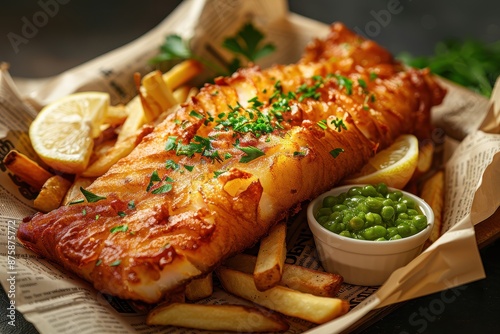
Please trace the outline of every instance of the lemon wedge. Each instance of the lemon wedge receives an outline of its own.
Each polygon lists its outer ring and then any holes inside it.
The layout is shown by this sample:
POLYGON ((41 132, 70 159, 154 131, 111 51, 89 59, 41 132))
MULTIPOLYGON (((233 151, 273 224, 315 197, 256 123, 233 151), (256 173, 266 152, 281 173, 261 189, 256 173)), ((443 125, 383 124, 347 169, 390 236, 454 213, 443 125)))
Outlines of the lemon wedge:
POLYGON ((369 160, 367 164, 356 174, 350 176, 344 183, 349 184, 377 184, 382 182, 391 187, 402 189, 410 180, 417 166, 419 150, 418 147, 418 139, 412 135, 400 135, 391 146, 379 152, 369 160))
POLYGON ((30 126, 29 135, 34 150, 45 163, 56 170, 66 173, 78 174, 84 171, 88 164, 94 144, 92 140, 100 134, 100 126, 107 112, 109 104, 109 94, 100 92, 82 92, 69 95, 45 106, 39 113, 30 126))

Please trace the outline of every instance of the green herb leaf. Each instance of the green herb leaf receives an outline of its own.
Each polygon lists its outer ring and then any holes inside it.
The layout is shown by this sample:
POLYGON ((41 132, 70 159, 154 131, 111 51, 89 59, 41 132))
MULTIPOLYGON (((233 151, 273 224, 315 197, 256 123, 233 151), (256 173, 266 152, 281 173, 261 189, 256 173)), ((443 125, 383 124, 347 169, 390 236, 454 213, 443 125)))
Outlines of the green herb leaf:
POLYGON ((165 184, 155 189, 150 193, 155 194, 159 194, 166 193, 172 190, 172 188, 173 188, 171 184, 165 184))
POLYGON ((246 155, 241 157, 239 161, 239 162, 243 163, 247 163, 261 156, 265 155, 265 153, 261 150, 253 146, 247 146, 243 147, 239 146, 239 145, 238 141, 235 145, 235 147, 244 152, 246 155))
POLYGON ((376 80, 374 79, 378 78, 378 75, 374 72, 370 72, 369 76, 370 80, 371 81, 376 80))
POLYGON ((340 131, 341 133, 342 129, 347 130, 347 128, 344 122, 343 123, 343 119, 337 118, 336 119, 332 119, 331 124, 333 124, 336 128, 339 133, 340 131))
POLYGON ((327 121, 325 120, 321 120, 317 122, 317 124, 321 129, 326 130, 328 128, 327 125, 327 121))
POLYGON ((97 220, 101 217, 100 216, 98 213, 95 217, 95 220, 97 220))
POLYGON ((116 226, 110 229, 110 233, 122 232, 126 232, 128 229, 128 225, 124 224, 126 225, 122 225, 116 226))
POLYGON ((134 208, 135 210, 135 204, 134 200, 131 200, 128 204, 128 208, 133 210, 134 208))
POLYGON ((300 151, 295 151, 294 153, 293 151, 293 156, 305 156, 306 154, 306 152, 300 151))
POLYGON ((221 170, 217 171, 214 171, 214 178, 216 178, 222 174, 228 171, 226 170, 221 170))
POLYGON ((95 266, 100 266, 102 263, 102 259, 98 259, 95 264, 95 266))
POLYGON ((83 203, 86 201, 83 199, 79 199, 81 200, 76 200, 69 203, 67 204, 70 205, 71 205, 83 203))
POLYGON ((150 64, 157 64, 165 61, 174 60, 180 60, 189 59, 193 57, 193 55, 189 47, 185 41, 179 35, 174 34, 166 36, 164 44, 160 48, 160 52, 157 56, 150 60, 150 64))
POLYGON ((170 169, 175 170, 179 169, 179 164, 177 164, 174 160, 170 159, 166 161, 165 166, 166 169, 170 169))
POLYGON ((190 172, 192 172, 194 168, 194 166, 188 165, 184 165, 184 168, 190 172))
POLYGON ((347 94, 350 95, 352 94, 352 80, 344 76, 336 74, 332 75, 337 79, 338 84, 340 87, 341 88, 345 88, 347 94))
POLYGON ((195 110, 191 110, 189 114, 192 118, 193 117, 200 119, 202 119, 205 117, 196 111, 195 110))
POLYGON ((148 185, 146 189, 146 192, 150 192, 149 191, 154 184, 156 182, 160 182, 161 180, 161 178, 159 176, 157 171, 155 170, 150 177, 150 179, 148 185))
POLYGON ((115 261, 108 265, 111 266, 117 266, 121 264, 121 260, 115 260, 115 261))
POLYGON ((243 55, 247 60, 254 61, 271 53, 275 50, 274 44, 269 43, 261 46, 264 37, 263 33, 258 30, 250 23, 246 23, 236 35, 225 39, 222 45, 223 47, 236 54, 243 55))
POLYGON ((367 84, 366 84, 365 80, 361 79, 358 79, 358 83, 361 87, 365 89, 367 88, 367 84))
POLYGON ((344 152, 344 149, 340 148, 336 148, 332 150, 329 153, 335 158, 339 156, 340 154, 340 153, 344 152))
POLYGON ((106 199, 106 197, 101 196, 93 194, 92 192, 86 190, 82 187, 80 187, 80 190, 84 196, 87 201, 87 202, 91 203, 106 199))
POLYGON ((84 208, 82 211, 82 215, 85 216, 86 216, 87 212, 88 211, 84 208))
POLYGON ((168 151, 176 149, 177 145, 176 143, 177 139, 177 137, 175 136, 169 136, 166 143, 165 150, 168 151))
POLYGON ((122 217, 122 218, 126 216, 126 213, 123 211, 119 211, 117 212, 118 216, 122 217))

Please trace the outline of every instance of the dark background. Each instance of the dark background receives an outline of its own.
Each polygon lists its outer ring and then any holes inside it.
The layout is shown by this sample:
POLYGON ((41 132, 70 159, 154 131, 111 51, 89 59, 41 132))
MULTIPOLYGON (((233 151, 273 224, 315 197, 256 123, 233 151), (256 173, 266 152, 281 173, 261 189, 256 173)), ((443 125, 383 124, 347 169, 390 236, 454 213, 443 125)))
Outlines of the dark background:
MULTIPOLYGON (((178 5, 181 1, 154 0, 132 1, 60 0, 59 10, 23 44, 19 44, 17 53, 8 37, 10 32, 22 36, 23 18, 32 21, 34 15, 41 10, 40 1, 2 1, 0 15, 0 61, 11 63, 10 71, 13 76, 28 77, 43 77, 57 74, 125 44, 140 36, 158 24, 178 5)), ((484 0, 466 1, 434 1, 400 0, 399 13, 390 15, 390 20, 380 16, 381 10, 387 10, 390 1, 365 1, 289 0, 289 10, 326 23, 341 21, 353 29, 357 28, 365 34, 386 47, 396 55, 405 50, 415 55, 427 55, 432 53, 437 42, 447 38, 474 38, 489 42, 500 40, 500 2, 484 0), (383 24, 375 23, 377 14, 383 24)), ((445 333, 497 332, 500 325, 500 279, 499 246, 497 242, 480 251, 488 278, 454 289, 409 301, 381 320, 360 331, 364 333, 445 333), (443 303, 451 296, 457 296, 452 302, 443 303)), ((0 319, 0 333, 35 333, 35 329, 18 315, 16 322, 18 326, 14 332, 6 323, 4 316, 0 319)), ((4 292, 0 292, 2 315, 7 304, 6 296, 4 292)), ((57 0, 40 0, 45 4, 57 0)))

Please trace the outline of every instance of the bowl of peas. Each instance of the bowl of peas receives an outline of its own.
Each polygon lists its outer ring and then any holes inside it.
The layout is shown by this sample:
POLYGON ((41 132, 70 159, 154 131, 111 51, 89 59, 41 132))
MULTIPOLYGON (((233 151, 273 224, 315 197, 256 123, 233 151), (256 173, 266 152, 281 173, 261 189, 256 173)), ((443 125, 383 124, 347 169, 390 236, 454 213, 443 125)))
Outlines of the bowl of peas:
POLYGON ((368 286, 382 285, 395 270, 406 265, 421 252, 424 244, 431 232, 434 222, 434 216, 431 207, 422 199, 410 193, 389 187, 382 183, 375 185, 348 185, 335 188, 319 196, 310 203, 307 209, 308 224, 313 234, 319 258, 326 271, 342 275, 346 283, 368 286))

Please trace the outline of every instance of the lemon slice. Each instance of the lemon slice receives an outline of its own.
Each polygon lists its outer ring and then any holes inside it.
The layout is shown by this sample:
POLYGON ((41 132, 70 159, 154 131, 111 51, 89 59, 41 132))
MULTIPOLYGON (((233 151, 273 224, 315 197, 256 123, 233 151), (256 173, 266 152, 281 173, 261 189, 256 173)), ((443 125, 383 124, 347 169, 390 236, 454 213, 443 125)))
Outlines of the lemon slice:
POLYGON ((349 177, 344 183, 349 184, 377 184, 382 182, 386 184, 390 187, 401 189, 406 185, 411 178, 417 166, 419 150, 418 147, 418 139, 412 135, 400 135, 392 145, 378 153, 368 161, 368 163, 362 168, 360 172, 349 177))
POLYGON ((109 94, 100 92, 83 92, 69 95, 46 106, 41 110, 31 125, 29 131, 30 140, 35 151, 45 163, 56 170, 67 173, 78 174, 84 171, 89 161, 93 147, 93 139, 100 134, 100 126, 107 112, 109 104, 109 94))

